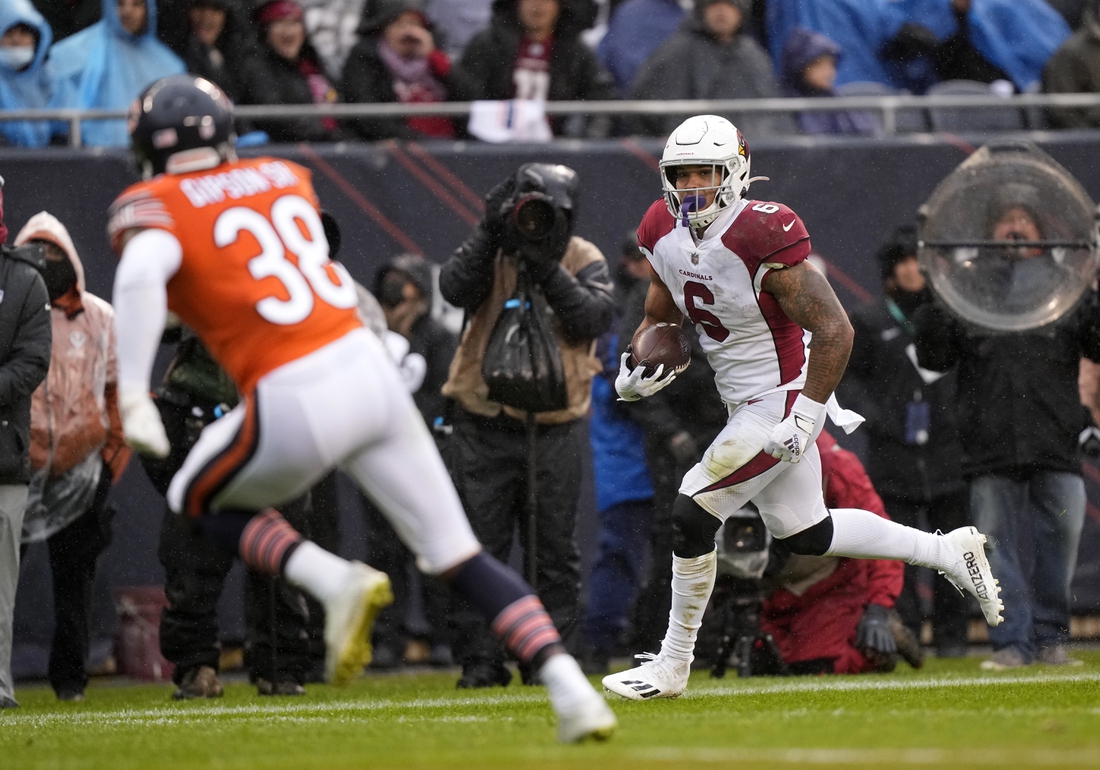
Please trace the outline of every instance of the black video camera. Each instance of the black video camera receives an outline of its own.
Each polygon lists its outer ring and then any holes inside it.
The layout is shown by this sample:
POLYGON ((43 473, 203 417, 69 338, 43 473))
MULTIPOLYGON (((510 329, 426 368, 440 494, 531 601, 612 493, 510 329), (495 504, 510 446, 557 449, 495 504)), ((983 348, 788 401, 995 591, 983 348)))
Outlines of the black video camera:
POLYGON ((578 178, 576 172, 566 166, 536 163, 529 163, 520 167, 515 174, 492 192, 487 203, 487 217, 498 217, 501 245, 504 250, 519 256, 536 278, 563 258, 572 233, 573 217, 578 191, 578 178))
POLYGON ((763 631, 761 624, 761 610, 766 594, 765 577, 778 568, 773 551, 773 541, 755 507, 751 503, 725 521, 719 531, 716 542, 718 579, 714 591, 713 600, 718 608, 717 619, 718 632, 717 649, 711 672, 713 678, 723 678, 729 665, 734 665, 740 677, 767 675, 788 675, 788 670, 771 635, 763 631))

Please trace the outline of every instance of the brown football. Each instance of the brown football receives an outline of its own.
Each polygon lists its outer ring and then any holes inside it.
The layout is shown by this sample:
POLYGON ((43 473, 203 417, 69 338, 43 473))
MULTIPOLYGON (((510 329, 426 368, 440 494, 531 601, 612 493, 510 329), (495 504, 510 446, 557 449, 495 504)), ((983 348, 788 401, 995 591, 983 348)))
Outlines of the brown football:
POLYGON ((662 322, 645 328, 636 333, 632 341, 632 363, 636 366, 640 365, 646 367, 644 376, 651 376, 659 365, 664 365, 664 373, 681 372, 689 365, 691 358, 691 346, 690 339, 680 326, 662 322))

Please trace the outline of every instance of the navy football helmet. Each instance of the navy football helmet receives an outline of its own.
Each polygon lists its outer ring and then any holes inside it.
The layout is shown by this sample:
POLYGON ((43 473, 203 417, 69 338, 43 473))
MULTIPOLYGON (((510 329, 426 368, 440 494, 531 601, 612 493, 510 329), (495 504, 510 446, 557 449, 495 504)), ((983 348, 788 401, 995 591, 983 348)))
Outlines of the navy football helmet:
POLYGON ((236 157, 234 147, 236 137, 234 132, 233 105, 221 89, 206 79, 188 74, 180 74, 161 79, 153 84, 132 103, 128 123, 132 151, 140 171, 145 179, 163 173, 184 173, 215 167, 236 157))

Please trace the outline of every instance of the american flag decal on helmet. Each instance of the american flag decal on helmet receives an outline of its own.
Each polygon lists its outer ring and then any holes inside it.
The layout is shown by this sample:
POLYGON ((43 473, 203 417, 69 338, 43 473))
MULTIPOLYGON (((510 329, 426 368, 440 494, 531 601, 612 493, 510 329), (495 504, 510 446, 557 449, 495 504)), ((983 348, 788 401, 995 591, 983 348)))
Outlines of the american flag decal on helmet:
POLYGON ((113 203, 109 211, 107 231, 111 246, 117 249, 117 238, 128 229, 153 227, 162 228, 171 228, 174 224, 174 220, 162 201, 146 190, 139 190, 132 193, 123 195, 113 203))

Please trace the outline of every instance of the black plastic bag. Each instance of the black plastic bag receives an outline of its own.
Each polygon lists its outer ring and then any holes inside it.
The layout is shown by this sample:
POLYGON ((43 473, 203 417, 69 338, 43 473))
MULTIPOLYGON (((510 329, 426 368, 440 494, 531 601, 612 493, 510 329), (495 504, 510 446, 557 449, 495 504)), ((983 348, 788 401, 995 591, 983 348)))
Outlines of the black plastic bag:
POLYGON ((546 412, 564 409, 568 401, 562 356, 549 322, 537 301, 536 291, 532 289, 525 267, 520 265, 515 296, 508 300, 490 335, 482 362, 482 374, 488 386, 489 400, 529 412, 546 412))

